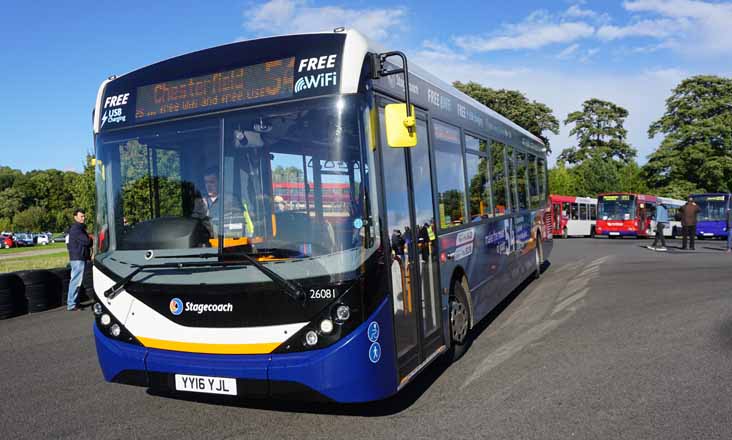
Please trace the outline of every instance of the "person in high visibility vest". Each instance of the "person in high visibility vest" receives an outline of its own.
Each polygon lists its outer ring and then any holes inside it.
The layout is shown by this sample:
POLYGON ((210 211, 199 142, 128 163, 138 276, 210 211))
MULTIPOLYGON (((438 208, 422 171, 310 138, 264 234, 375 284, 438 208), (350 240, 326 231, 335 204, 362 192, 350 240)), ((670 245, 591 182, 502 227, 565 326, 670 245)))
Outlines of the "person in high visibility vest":
POLYGON ((200 195, 194 202, 192 217, 202 219, 212 237, 217 237, 219 233, 221 206, 223 202, 224 216, 224 236, 251 236, 254 231, 254 225, 245 202, 239 202, 233 194, 223 194, 223 201, 219 189, 218 167, 211 167, 205 170, 204 177, 205 195, 200 195))

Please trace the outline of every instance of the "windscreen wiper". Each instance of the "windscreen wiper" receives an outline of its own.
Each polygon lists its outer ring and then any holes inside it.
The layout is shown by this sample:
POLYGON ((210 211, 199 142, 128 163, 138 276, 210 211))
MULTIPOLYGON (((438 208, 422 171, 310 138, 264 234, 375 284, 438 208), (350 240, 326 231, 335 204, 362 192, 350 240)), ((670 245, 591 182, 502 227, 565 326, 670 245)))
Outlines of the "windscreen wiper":
MULTIPOLYGON (((303 301, 307 298, 304 290, 296 282, 290 281, 264 266, 254 258, 245 253, 234 253, 226 256, 240 257, 245 260, 240 262, 224 261, 199 261, 168 263, 133 265, 135 268, 131 273, 120 280, 104 292, 104 296, 109 299, 112 299, 120 293, 132 280, 137 274, 146 269, 163 268, 179 268, 177 269, 196 267, 214 267, 218 266, 227 267, 234 265, 252 265, 258 269, 272 280, 285 288, 285 293, 297 301, 303 301)), ((214 258, 220 256, 215 254, 202 254, 200 255, 186 255, 159 257, 156 258, 183 258, 187 257, 214 258)), ((154 256, 151 251, 147 251, 145 255, 146 260, 152 259, 154 256)))
MULTIPOLYGON (((278 274, 265 266, 250 255, 246 253, 235 253, 226 255, 229 256, 240 257, 258 269, 272 280, 285 287, 287 294, 297 301, 304 301, 307 296, 304 290, 297 282, 288 280, 278 274)), ((226 261, 222 261, 222 263, 227 263, 226 261)))

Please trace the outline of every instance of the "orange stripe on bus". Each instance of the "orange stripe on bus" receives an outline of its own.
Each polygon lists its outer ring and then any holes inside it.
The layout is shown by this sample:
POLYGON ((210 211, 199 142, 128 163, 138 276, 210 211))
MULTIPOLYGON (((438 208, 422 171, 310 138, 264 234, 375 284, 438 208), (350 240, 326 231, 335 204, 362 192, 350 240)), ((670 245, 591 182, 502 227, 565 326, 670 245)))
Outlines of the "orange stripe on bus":
POLYGON ((281 344, 279 343, 238 344, 220 344, 181 342, 142 337, 136 337, 146 348, 152 348, 184 352, 214 354, 269 354, 281 344))

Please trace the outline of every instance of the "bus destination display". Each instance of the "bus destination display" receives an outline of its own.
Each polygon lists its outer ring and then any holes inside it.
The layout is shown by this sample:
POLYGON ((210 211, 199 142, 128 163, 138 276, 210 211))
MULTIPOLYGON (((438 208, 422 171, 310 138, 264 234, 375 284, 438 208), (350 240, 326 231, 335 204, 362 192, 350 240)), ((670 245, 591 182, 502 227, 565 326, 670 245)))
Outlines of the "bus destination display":
POLYGON ((135 110, 136 121, 140 122, 204 111, 208 111, 287 98, 293 96, 294 64, 296 58, 292 57, 221 72, 180 80, 170 81, 138 87, 135 110))

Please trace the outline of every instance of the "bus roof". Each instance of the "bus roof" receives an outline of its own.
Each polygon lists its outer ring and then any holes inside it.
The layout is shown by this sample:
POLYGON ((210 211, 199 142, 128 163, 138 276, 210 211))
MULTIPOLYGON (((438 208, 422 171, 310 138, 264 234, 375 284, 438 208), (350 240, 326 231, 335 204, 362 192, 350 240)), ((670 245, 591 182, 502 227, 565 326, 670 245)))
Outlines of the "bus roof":
MULTIPOLYGON (((385 51, 381 45, 370 40, 356 30, 339 30, 330 32, 317 32, 266 37, 216 46, 184 54, 148 65, 118 76, 113 76, 102 82, 99 88, 94 115, 94 132, 98 133, 103 125, 102 116, 102 103, 113 95, 124 92, 131 96, 130 103, 135 99, 133 85, 140 87, 151 83, 145 74, 156 70, 168 72, 176 66, 188 66, 187 62, 200 65, 207 54, 230 55, 237 52, 238 48, 251 48, 251 44, 261 44, 266 47, 272 47, 275 41, 277 47, 287 46, 280 41, 285 37, 301 40, 314 37, 319 42, 326 42, 329 35, 343 39, 341 57, 338 61, 340 69, 340 77, 337 85, 341 94, 357 93, 364 60, 368 53, 381 53, 385 51), (110 85, 130 77, 146 78, 147 82, 137 83, 130 79, 132 85, 113 87, 108 90, 110 85)), ((520 144, 536 150, 545 151, 545 145, 542 140, 512 121, 458 90, 448 83, 438 78, 416 64, 409 62, 410 85, 420 83, 439 89, 439 93, 450 98, 434 106, 428 107, 436 113, 446 109, 441 105, 447 102, 451 114, 462 117, 468 128, 471 122, 479 122, 478 126, 491 133, 499 133, 498 141, 520 138, 520 144)), ((333 45, 325 44, 322 51, 310 47, 307 54, 302 53, 295 55, 299 59, 309 56, 327 55, 334 51, 333 45)), ((416 102, 432 104, 428 90, 421 94, 417 90, 412 92, 416 102)), ((186 74, 191 78, 200 75, 200 68, 194 73, 186 74)), ((227 66, 232 64, 231 58, 220 63, 227 66)), ((296 77, 303 74, 295 72, 296 77)), ((128 116, 128 125, 132 119, 128 116)))

